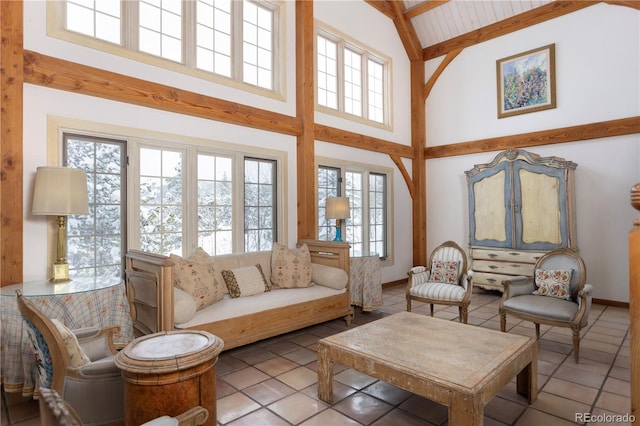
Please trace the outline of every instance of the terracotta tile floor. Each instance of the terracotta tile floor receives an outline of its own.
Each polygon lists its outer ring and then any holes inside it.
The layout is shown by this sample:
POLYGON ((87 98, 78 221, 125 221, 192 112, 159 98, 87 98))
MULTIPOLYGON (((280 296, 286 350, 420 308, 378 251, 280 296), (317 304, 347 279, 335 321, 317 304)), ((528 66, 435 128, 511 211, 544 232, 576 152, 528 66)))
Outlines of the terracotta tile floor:
MULTIPOLYGON (((344 320, 335 320, 323 324, 225 352, 220 356, 217 366, 217 419, 219 425, 306 425, 443 425, 447 423, 447 411, 445 407, 343 366, 336 365, 334 377, 334 404, 328 405, 317 398, 316 356, 315 345, 319 338, 344 330, 346 326, 344 320)), ((576 419, 576 413, 607 414, 626 414, 630 412, 629 327, 628 309, 593 304, 589 327, 583 330, 580 364, 573 362, 570 330, 542 326, 539 344, 538 374, 539 395, 536 402, 530 406, 515 392, 515 380, 505 386, 485 408, 485 425, 542 425, 549 426, 585 423, 576 419)), ((499 330, 498 303, 500 294, 475 290, 469 314, 469 324, 499 330)), ((10 395, 4 397, 1 424, 39 425, 37 402, 23 401, 10 395)), ((403 285, 384 289, 384 306, 370 313, 364 313, 357 309, 354 325, 360 325, 406 309, 403 285)), ((509 332, 535 336, 534 325, 507 317, 509 332)), ((457 308, 436 307, 436 317, 457 321, 457 308)), ((413 312, 428 314, 428 305, 413 303, 413 312)))

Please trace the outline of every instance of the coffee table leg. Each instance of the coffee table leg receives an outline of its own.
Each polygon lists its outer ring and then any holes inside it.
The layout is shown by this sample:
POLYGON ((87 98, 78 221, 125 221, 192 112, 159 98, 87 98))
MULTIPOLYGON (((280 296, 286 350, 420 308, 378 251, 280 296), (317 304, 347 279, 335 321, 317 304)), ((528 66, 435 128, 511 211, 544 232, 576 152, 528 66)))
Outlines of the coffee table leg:
POLYGON ((532 404, 537 398, 537 347, 535 344, 532 349, 531 361, 517 376, 517 393, 527 398, 529 404, 532 404))
POLYGON ((318 397, 324 401, 331 404, 333 399, 333 361, 329 358, 328 349, 326 346, 319 343, 317 348, 318 360, 317 372, 318 378, 318 397))
POLYGON ((448 426, 479 426, 483 424, 484 407, 480 398, 474 398, 469 395, 460 394, 453 397, 451 404, 448 409, 448 426))

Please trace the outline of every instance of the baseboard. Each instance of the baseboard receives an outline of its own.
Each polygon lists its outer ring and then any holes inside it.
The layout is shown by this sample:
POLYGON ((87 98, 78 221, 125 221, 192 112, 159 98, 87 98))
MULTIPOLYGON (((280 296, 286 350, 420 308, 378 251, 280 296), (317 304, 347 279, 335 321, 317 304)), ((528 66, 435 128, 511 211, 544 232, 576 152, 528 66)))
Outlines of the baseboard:
POLYGON ((405 286, 407 283, 407 279, 400 279, 402 280, 398 280, 385 283, 382 284, 382 288, 384 289, 395 286, 400 285, 405 286))
POLYGON ((608 306, 624 308, 629 309, 629 302, 616 301, 604 299, 593 298, 591 303, 598 304, 608 306))

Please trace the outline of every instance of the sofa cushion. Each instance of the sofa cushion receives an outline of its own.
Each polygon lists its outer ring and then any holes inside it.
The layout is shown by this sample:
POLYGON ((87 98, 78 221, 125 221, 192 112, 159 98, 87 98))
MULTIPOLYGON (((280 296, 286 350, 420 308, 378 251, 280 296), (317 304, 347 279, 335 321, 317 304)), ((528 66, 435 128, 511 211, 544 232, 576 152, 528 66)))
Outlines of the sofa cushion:
POLYGON ((534 274, 534 281, 537 289, 532 294, 536 295, 549 296, 567 300, 571 300, 570 286, 573 270, 553 270, 535 269, 534 274))
POLYGON ((181 324, 187 322, 191 320, 195 314, 197 310, 197 304, 195 300, 191 295, 176 287, 174 287, 174 324, 181 324))
POLYGON ((311 279, 313 283, 338 290, 344 289, 348 282, 349 278, 347 273, 343 269, 319 264, 311 263, 312 274, 311 279))
POLYGON ((303 244, 300 248, 292 249, 280 243, 274 242, 272 251, 271 264, 271 282, 277 288, 297 288, 308 287, 312 285, 311 278, 312 274, 311 263, 311 257, 307 245, 303 244))
POLYGON ((242 267, 231 270, 224 270, 221 272, 224 279, 230 295, 233 298, 243 297, 262 293, 270 291, 271 287, 265 278, 260 264, 246 267, 242 267))
POLYGON ((431 268, 431 276, 430 281, 451 284, 458 284, 458 279, 459 261, 437 260, 433 260, 431 268))
POLYGON ((410 294, 414 296, 430 299, 454 301, 462 301, 465 295, 465 290, 462 286, 436 282, 429 282, 413 285, 410 289, 410 294))
POLYGON ((223 297, 223 289, 214 277, 214 267, 211 261, 202 262, 189 258, 183 258, 177 255, 171 254, 169 259, 174 262, 173 272, 174 286, 184 291, 190 295, 195 299, 197 305, 197 309, 201 309, 218 301, 223 297))
POLYGON ((75 334, 60 321, 57 319, 50 319, 62 336, 62 340, 69 356, 70 360, 70 367, 81 367, 89 363, 90 360, 81 347, 75 334))

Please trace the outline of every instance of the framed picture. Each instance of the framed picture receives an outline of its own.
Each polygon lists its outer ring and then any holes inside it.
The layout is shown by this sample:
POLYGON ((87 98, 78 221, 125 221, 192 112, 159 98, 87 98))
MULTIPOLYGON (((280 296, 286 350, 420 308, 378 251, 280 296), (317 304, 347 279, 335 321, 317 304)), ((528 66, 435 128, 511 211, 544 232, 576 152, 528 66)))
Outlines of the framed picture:
POLYGON ((501 59, 496 62, 497 72, 497 88, 498 118, 502 118, 541 110, 552 109, 556 107, 555 79, 555 43, 501 59))

